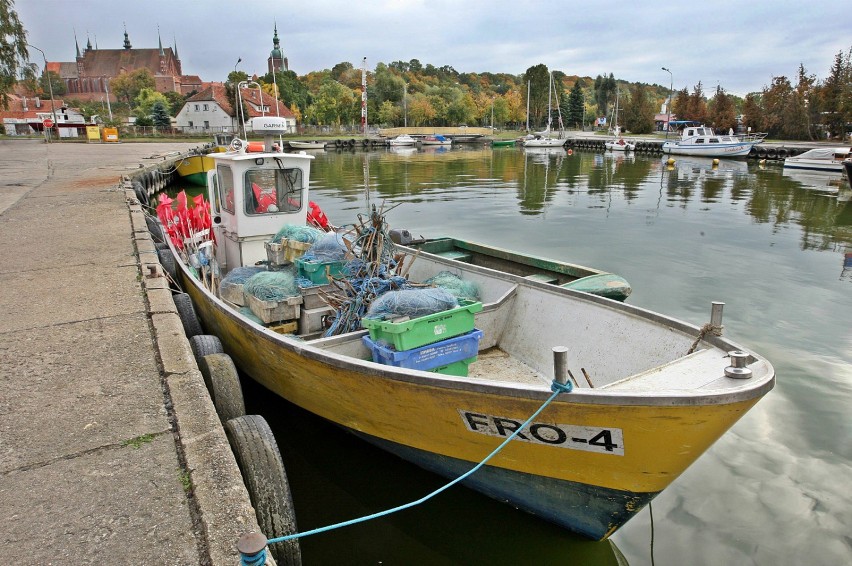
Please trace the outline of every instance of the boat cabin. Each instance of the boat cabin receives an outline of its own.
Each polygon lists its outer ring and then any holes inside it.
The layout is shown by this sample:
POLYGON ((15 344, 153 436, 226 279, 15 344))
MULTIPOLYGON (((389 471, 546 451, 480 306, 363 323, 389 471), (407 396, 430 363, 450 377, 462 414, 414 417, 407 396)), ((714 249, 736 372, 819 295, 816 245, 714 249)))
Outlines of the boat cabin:
POLYGON ((208 197, 211 208, 212 225, 217 244, 217 261, 226 271, 241 266, 251 266, 267 259, 265 244, 284 224, 305 225, 307 216, 311 155, 304 153, 282 153, 273 149, 272 136, 284 132, 284 120, 276 117, 262 117, 251 120, 254 132, 262 132, 265 139, 263 145, 234 138, 225 152, 211 154, 216 166, 208 173, 208 197))

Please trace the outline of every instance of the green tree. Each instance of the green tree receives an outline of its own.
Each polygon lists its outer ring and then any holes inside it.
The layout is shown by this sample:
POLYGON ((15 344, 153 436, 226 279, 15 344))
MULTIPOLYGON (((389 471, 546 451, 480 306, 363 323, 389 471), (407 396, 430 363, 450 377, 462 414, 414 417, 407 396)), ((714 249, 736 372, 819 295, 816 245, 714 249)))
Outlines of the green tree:
POLYGON ((171 116, 176 116, 177 114, 182 108, 187 98, 195 93, 186 96, 174 91, 168 91, 170 92, 163 93, 168 102, 167 108, 171 116))
POLYGON ((129 73, 122 74, 110 80, 109 85, 110 90, 117 99, 128 103, 132 103, 142 90, 146 88, 154 90, 155 86, 154 79, 150 72, 147 68, 141 68, 129 73))
POLYGON ((340 81, 342 75, 346 72, 353 69, 352 63, 348 62, 341 62, 332 67, 331 72, 331 77, 335 80, 340 81))
POLYGON ((686 86, 683 89, 677 92, 671 106, 672 119, 676 118, 678 120, 688 120, 687 116, 689 111, 689 102, 690 96, 686 86))
POLYGON ((336 81, 329 79, 321 87, 311 107, 310 113, 320 125, 338 125, 352 120, 352 110, 355 96, 352 90, 347 88, 336 81))
POLYGON ((764 89, 762 99, 762 107, 764 119, 764 126, 770 137, 775 137, 779 135, 782 129, 784 114, 784 109, 787 105, 793 91, 792 86, 789 80, 786 76, 773 77, 773 82, 770 87, 764 89))
POLYGON ((137 116, 151 116, 153 107, 155 103, 161 103, 164 107, 168 108, 169 102, 164 94, 157 92, 150 88, 143 88, 135 98, 134 101, 135 106, 134 111, 137 116))
POLYGON ((380 63, 377 67, 375 74, 375 79, 373 87, 373 91, 379 102, 389 101, 396 102, 401 102, 405 88, 405 81, 400 77, 391 72, 389 68, 380 63))
POLYGON ((832 137, 842 138, 845 134, 845 127, 852 119, 852 83, 852 65, 850 61, 850 52, 845 54, 841 51, 837 53, 829 75, 824 82, 820 90, 821 105, 824 115, 823 123, 832 137))
POLYGON ((625 105, 624 120, 625 128, 633 134, 646 134, 654 131, 654 124, 655 108, 644 84, 636 83, 633 87, 631 94, 625 105))
POLYGON ((566 123, 577 129, 580 127, 584 116, 584 95, 579 80, 576 80, 568 96, 564 114, 565 114, 566 123))
POLYGON ((39 84, 42 94, 47 95, 51 93, 56 96, 60 96, 66 94, 66 83, 60 78, 59 74, 53 71, 48 71, 43 73, 39 80, 39 84))
POLYGON ((19 75, 25 78, 32 78, 35 73, 35 66, 29 63, 29 54, 27 48, 27 32, 23 27, 14 8, 14 0, 0 0, 0 107, 7 109, 9 100, 8 94, 18 80, 19 75))
POLYGON ((524 84, 529 83, 529 99, 528 103, 530 111, 530 119, 531 127, 537 128, 544 125, 546 121, 548 110, 547 106, 548 104, 550 84, 550 75, 547 66, 543 64, 538 64, 527 69, 523 76, 523 80, 524 84))
POLYGON ((390 126, 394 126, 402 123, 402 109, 391 101, 386 100, 382 102, 378 109, 377 115, 379 123, 390 126))
POLYGON ((423 126, 431 124, 437 114, 426 95, 422 93, 416 93, 411 99, 408 108, 408 112, 409 122, 414 126, 423 126))
POLYGON ((614 104, 617 85, 614 75, 610 73, 609 77, 597 76, 594 85, 594 97, 599 115, 605 115, 609 114, 609 108, 611 104, 614 104))
POLYGON ((170 116, 167 107, 167 103, 157 100, 152 106, 150 115, 154 126, 161 128, 168 128, 171 124, 170 116))

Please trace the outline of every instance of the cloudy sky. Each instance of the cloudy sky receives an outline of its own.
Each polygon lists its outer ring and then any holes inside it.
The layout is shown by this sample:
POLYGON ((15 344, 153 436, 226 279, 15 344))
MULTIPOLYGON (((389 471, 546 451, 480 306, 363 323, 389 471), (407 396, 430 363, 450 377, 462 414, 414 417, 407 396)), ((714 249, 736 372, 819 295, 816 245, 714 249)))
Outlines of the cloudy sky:
MULTIPOLYGON (((74 32, 82 49, 88 38, 101 49, 121 49, 125 24, 133 47, 158 47, 158 26, 165 48, 176 42, 184 73, 198 75, 204 80, 224 80, 240 58, 239 70, 263 75, 272 45, 273 24, 277 22, 281 44, 292 70, 301 75, 347 61, 359 68, 364 56, 370 70, 379 62, 419 60, 422 64, 449 65, 461 72, 502 72, 521 75, 528 67, 541 63, 570 75, 591 76, 614 74, 619 79, 669 85, 670 77, 661 67, 670 68, 675 90, 701 83, 708 94, 718 85, 741 96, 769 85, 773 77, 784 75, 794 81, 800 63, 821 81, 827 77, 836 53, 852 48, 852 30, 845 5, 821 0, 666 0, 602 1, 510 0, 250 0, 245 2, 212 0, 15 0, 15 7, 28 33, 29 42, 45 52, 49 61, 74 61, 74 32)), ((40 53, 32 51, 34 61, 40 61, 40 53)))

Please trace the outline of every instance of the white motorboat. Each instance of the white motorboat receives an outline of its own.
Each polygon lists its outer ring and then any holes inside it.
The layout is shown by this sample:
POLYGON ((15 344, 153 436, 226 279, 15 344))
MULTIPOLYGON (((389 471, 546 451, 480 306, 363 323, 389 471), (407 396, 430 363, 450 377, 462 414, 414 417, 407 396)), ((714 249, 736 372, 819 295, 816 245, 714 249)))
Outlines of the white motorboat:
POLYGON ((662 147, 662 151, 667 154, 712 157, 742 157, 748 155, 752 148, 764 140, 766 133, 760 133, 745 135, 721 134, 714 132, 713 128, 705 126, 685 127, 680 140, 665 142, 662 147))
POLYGON ((402 134, 392 139, 389 141, 390 146, 412 146, 416 145, 417 141, 412 137, 406 134, 402 134))
POLYGON ((843 172, 843 161, 852 157, 852 147, 824 147, 811 149, 797 156, 787 157, 784 161, 784 169, 800 169, 838 173, 843 172))
POLYGON ((605 142, 605 146, 607 150, 614 151, 634 151, 636 147, 634 143, 625 140, 621 136, 616 140, 612 140, 605 142))
POLYGON ((449 146, 453 143, 451 139, 439 134, 424 137, 420 140, 422 145, 427 146, 427 145, 440 146, 449 146))

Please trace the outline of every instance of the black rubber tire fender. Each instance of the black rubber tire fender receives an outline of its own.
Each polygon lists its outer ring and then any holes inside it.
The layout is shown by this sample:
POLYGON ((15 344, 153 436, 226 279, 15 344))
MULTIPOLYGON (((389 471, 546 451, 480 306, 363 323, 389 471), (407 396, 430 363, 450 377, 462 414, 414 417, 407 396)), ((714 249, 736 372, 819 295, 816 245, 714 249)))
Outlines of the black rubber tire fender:
POLYGON ((166 249, 158 250, 157 253, 159 261, 165 272, 171 280, 173 282, 177 283, 177 268, 174 256, 171 250, 167 248, 166 249))
POLYGON ((145 216, 146 224, 154 242, 156 243, 165 242, 164 233, 161 225, 157 219, 151 216, 145 216))
POLYGON ((199 320, 195 312, 190 296, 185 293, 179 293, 172 296, 186 335, 188 339, 203 333, 199 320))
POLYGON ((190 338, 189 341, 195 358, 197 363, 202 357, 212 354, 224 353, 224 349, 217 335, 200 334, 190 338))
MULTIPOLYGON (((263 417, 256 415, 246 415, 226 421, 224 428, 236 460, 240 469, 262 532, 269 539, 284 536, 297 532, 296 518, 287 476, 277 443, 271 430, 263 417)), ((279 565, 297 566, 302 563, 298 538, 268 546, 269 550, 279 565)))
POLYGON ((231 357, 223 353, 213 353, 199 358, 197 363, 220 420, 223 424, 231 419, 245 415, 245 404, 240 382, 239 375, 231 357))

